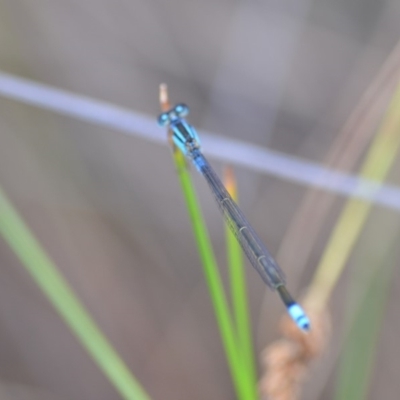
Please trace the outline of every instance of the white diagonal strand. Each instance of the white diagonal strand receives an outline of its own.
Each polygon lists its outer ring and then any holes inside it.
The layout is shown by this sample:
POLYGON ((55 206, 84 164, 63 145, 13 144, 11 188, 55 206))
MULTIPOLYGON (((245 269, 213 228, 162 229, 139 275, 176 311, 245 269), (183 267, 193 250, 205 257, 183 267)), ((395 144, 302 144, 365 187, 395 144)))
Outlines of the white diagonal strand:
MULTIPOLYGON (((205 153, 224 162, 243 166, 261 173, 270 174, 283 179, 320 188, 347 196, 350 196, 373 202, 400 211, 400 189, 391 185, 384 185, 348 174, 334 171, 315 163, 290 156, 242 141, 225 138, 199 130, 205 153)), ((42 108, 75 118, 121 131, 126 134, 161 143, 167 143, 165 132, 157 126, 156 119, 107 102, 76 94, 2 72, 0 72, 0 95, 4 97, 42 108)))

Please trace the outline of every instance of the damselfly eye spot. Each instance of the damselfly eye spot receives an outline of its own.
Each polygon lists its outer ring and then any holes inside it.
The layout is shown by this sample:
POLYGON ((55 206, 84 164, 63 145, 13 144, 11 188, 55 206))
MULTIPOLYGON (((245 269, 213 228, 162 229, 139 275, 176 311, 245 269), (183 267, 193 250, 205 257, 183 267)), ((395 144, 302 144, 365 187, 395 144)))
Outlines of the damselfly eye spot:
POLYGON ((183 117, 189 114, 189 109, 187 105, 183 104, 177 104, 174 109, 174 110, 178 116, 183 117))
POLYGON ((168 125, 170 121, 169 114, 167 113, 163 113, 159 115, 158 120, 158 124, 161 126, 166 126, 168 125))

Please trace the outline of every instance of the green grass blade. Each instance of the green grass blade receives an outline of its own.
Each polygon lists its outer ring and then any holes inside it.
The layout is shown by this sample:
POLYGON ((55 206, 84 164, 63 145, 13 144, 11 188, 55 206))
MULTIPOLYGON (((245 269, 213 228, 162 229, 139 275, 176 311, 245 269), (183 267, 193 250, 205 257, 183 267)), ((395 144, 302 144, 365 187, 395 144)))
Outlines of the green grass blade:
MULTIPOLYGON (((372 367, 375 351, 375 347, 382 318, 383 309, 388 290, 388 286, 390 282, 391 268, 377 268, 367 285, 368 292, 360 303, 360 308, 352 325, 348 339, 344 347, 343 358, 339 374, 336 400, 348 399, 357 400, 364 399, 368 388, 368 382, 372 367)), ((387 175, 397 156, 400 146, 400 92, 400 85, 398 85, 378 132, 375 137, 361 169, 361 175, 366 178, 378 181, 383 181, 387 175)), ((372 207, 371 203, 366 203, 356 200, 350 200, 345 210, 348 214, 345 220, 347 227, 339 237, 340 231, 335 231, 338 235, 337 244, 342 248, 347 248, 346 259, 352 249, 368 217, 372 207), (351 236, 351 241, 349 241, 349 232, 358 233, 351 236)), ((372 270, 374 267, 369 260, 361 263, 360 270, 355 279, 351 292, 355 292, 359 282, 363 280, 366 272, 365 265, 369 265, 372 270)), ((382 252, 382 259, 389 248, 382 252)), ((336 254, 336 264, 338 259, 336 254)))
MULTIPOLYGON (((257 397, 256 387, 257 389, 256 369, 250 319, 249 314, 248 300, 246 286, 246 279, 243 258, 242 250, 235 236, 226 223, 226 233, 227 255, 229 270, 230 283, 233 311, 236 328, 238 344, 241 350, 243 358, 246 362, 246 366, 250 381, 254 389, 254 398, 257 397)), ((237 203, 238 197, 236 184, 234 174, 232 169, 227 169, 225 175, 225 186, 232 197, 237 203)))
POLYGON ((356 301, 359 305, 343 350, 340 365, 336 391, 335 400, 362 400, 366 398, 370 381, 377 342, 384 314, 385 306, 389 292, 392 274, 398 253, 398 235, 393 242, 382 249, 379 255, 365 254, 364 259, 357 263, 357 269, 354 281, 362 279, 365 275, 365 268, 371 267, 374 271, 362 296, 356 301))
POLYGON ((22 264, 27 270, 71 330, 99 367, 114 386, 124 400, 149 400, 150 398, 131 373, 79 301, 55 265, 47 255, 1 189, 0 190, 0 233, 18 257, 22 264))
POLYGON ((235 333, 232 322, 222 282, 212 247, 191 179, 183 154, 179 151, 175 149, 173 152, 173 158, 187 207, 195 239, 209 290, 225 352, 235 389, 238 398, 244 400, 249 400, 254 399, 254 389, 248 379, 247 368, 243 368, 241 353, 238 347, 235 333))
MULTIPOLYGON (((372 203, 350 198, 346 204, 332 233, 314 276, 309 296, 317 304, 325 305, 342 272, 359 237, 373 207, 372 203)), ((385 179, 397 157, 400 147, 400 104, 400 85, 398 85, 379 130, 375 136, 361 168, 360 177, 380 182, 385 179)))

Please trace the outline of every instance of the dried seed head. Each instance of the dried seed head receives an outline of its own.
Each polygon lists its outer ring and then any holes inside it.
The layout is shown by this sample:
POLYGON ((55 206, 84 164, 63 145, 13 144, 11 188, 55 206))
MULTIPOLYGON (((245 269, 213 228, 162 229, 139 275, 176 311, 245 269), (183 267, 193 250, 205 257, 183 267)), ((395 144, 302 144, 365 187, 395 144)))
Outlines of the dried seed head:
POLYGON ((312 327, 311 331, 307 333, 302 332, 288 316, 284 315, 281 321, 280 328, 283 338, 273 343, 265 349, 262 355, 262 362, 265 369, 265 373, 260 382, 259 386, 261 398, 265 400, 295 400, 299 398, 302 385, 307 376, 311 362, 321 356, 328 343, 330 330, 330 324, 328 314, 326 310, 315 310, 306 307, 306 311, 311 321, 312 327))

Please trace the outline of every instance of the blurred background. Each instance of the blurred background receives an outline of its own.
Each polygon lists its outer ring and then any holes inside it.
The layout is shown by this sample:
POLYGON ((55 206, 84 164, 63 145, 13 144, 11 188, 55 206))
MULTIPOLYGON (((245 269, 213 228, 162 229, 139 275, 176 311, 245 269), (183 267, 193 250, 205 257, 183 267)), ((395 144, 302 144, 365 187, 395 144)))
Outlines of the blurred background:
MULTIPOLYGON (((190 122, 198 128, 323 165, 343 125, 385 63, 400 38, 400 3, 396 1, 346 0, 214 1, 106 0, 88 1, 0 0, 0 70, 5 72, 111 103, 157 118, 159 83, 168 83, 171 102, 186 102, 191 108, 190 122)), ((168 146, 42 109, 0 96, 0 185, 113 345, 153 399, 231 399, 235 397, 215 319, 185 207, 168 146)), ((94 363, 29 276, 5 241, 0 239, 0 399, 59 399, 114 400, 121 398, 94 363)), ((345 199, 339 195, 323 222, 320 232, 302 266, 295 263, 296 247, 281 247, 300 204, 310 187, 235 165, 241 207, 287 274, 290 290, 300 297, 314 272, 345 199)), ((398 338, 400 334, 398 310, 400 275, 395 267, 372 370, 367 399, 396 399, 400 390, 398 338)), ((344 333, 346 281, 351 272, 345 272, 331 299, 333 325, 330 345, 312 372, 303 392, 303 399, 332 399, 344 333)), ((276 295, 269 291, 247 263, 249 299, 257 361, 266 345, 279 337, 278 324, 283 308, 276 295)), ((223 222, 206 184, 194 170, 193 176, 222 274, 227 277, 223 222)), ((378 206, 366 227, 366 237, 357 244, 359 255, 374 244, 392 241, 398 229, 399 212, 378 206)), ((367 148, 368 140, 345 168, 355 173, 367 148)), ((398 159, 388 179, 391 184, 400 185, 398 159)), ((211 163, 220 174, 224 163, 210 156, 211 163)), ((381 114, 389 102, 390 93, 380 106, 381 114)), ((370 130, 376 129, 380 118, 369 124, 370 130)))

